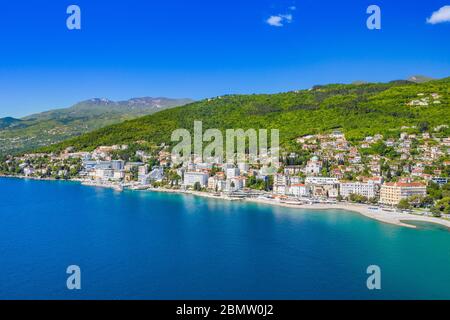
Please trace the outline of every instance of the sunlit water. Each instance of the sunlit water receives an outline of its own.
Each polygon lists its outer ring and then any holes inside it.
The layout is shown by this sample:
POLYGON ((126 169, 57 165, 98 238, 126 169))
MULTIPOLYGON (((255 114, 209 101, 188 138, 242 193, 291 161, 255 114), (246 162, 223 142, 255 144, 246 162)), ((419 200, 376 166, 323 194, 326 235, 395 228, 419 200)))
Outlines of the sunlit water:
POLYGON ((88 299, 133 298, 156 299, 189 299, 222 298, 229 299, 334 298, 383 299, 450 298, 450 231, 437 225, 421 224, 417 230, 380 223, 354 213, 338 210, 312 211, 210 199, 185 195, 129 191, 121 193, 108 189, 85 187, 76 183, 31 181, 11 179, 0 179, 0 299, 88 299), (68 290, 66 286, 66 268, 70 265, 80 265, 82 290, 68 290), (366 270, 369 265, 378 265, 381 269, 381 290, 368 291, 366 270))

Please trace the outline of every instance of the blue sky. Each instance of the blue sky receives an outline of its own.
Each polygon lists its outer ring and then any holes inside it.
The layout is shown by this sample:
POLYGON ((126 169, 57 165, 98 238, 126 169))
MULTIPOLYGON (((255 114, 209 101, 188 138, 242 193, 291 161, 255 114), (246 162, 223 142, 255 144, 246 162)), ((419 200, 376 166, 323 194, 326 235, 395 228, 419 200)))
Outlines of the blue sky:
POLYGON ((414 2, 403 0, 348 0, 344 1, 292 0, 218 0, 200 1, 178 0, 165 1, 147 0, 107 1, 103 0, 75 0, 69 1, 30 0, 1 2, 0 17, 0 116, 22 116, 39 111, 68 106, 81 100, 97 97, 120 99, 142 96, 190 97, 196 99, 231 93, 268 93, 307 88, 313 85, 334 82, 351 82, 355 80, 382 81, 405 78, 414 74, 423 74, 436 77, 450 76, 450 22, 430 24, 425 21, 432 13, 450 3, 450 1, 431 0, 414 2), (366 8, 373 3, 379 5, 382 12, 382 30, 368 30, 366 26, 366 8), (82 29, 69 31, 66 27, 66 7, 76 3, 81 9, 82 29), (276 16, 282 17, 280 26, 271 25, 266 21, 277 22, 276 16))

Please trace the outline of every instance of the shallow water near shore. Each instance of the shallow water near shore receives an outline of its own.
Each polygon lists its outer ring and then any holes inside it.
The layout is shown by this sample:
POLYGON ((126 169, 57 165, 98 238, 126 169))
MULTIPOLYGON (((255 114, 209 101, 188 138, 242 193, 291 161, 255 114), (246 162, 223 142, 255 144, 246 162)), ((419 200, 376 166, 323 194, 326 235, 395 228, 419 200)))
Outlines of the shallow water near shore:
POLYGON ((153 192, 118 192, 108 189, 83 186, 77 183, 50 181, 37 181, 1 178, 0 183, 0 299, 202 299, 305 299, 355 298, 360 299, 450 299, 450 232, 441 226, 414 222, 419 228, 413 229, 378 222, 355 213, 338 210, 322 210, 294 209, 254 203, 235 202, 184 195, 153 192), (81 266, 82 289, 77 291, 66 290, 66 267, 73 264, 81 266), (369 291, 366 286, 368 265, 378 265, 381 269, 381 290, 369 291))

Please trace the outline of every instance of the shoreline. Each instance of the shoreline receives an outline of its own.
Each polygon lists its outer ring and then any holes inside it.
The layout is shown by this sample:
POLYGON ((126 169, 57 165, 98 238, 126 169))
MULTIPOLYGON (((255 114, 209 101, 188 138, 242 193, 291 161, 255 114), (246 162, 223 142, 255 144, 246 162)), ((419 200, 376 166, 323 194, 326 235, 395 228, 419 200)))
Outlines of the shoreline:
MULTIPOLYGON (((440 218, 397 212, 385 211, 380 208, 376 210, 370 209, 371 206, 363 204, 344 203, 328 204, 324 203, 306 204, 291 204, 273 200, 258 198, 235 198, 224 195, 215 195, 210 193, 186 190, 155 188, 147 188, 145 189, 126 189, 130 191, 159 192, 177 194, 183 194, 228 201, 238 201, 282 207, 304 210, 340 210, 353 212, 377 221, 394 225, 411 228, 417 228, 417 226, 407 223, 408 221, 425 222, 440 225, 450 229, 450 220, 440 218)), ((29 177, 0 175, 0 178, 7 178, 26 179, 42 181, 54 181, 77 182, 88 187, 102 187, 117 190, 116 185, 101 184, 93 182, 85 181, 81 179, 72 179, 68 180, 54 179, 50 178, 46 179, 29 177)))
POLYGON ((222 195, 218 196, 212 194, 192 191, 188 191, 168 189, 147 189, 148 192, 159 192, 183 194, 215 199, 231 201, 239 201, 252 203, 269 205, 294 209, 307 210, 337 210, 350 211, 381 222, 404 227, 413 228, 417 228, 417 226, 406 223, 408 221, 414 221, 431 223, 440 225, 446 227, 450 230, 450 221, 445 219, 440 218, 395 212, 391 212, 383 211, 380 207, 377 211, 369 209, 370 205, 346 203, 326 204, 321 203, 313 204, 298 204, 298 205, 257 198, 246 198, 242 199, 226 197, 222 195))
POLYGON ((0 178, 14 179, 25 180, 44 181, 51 181, 70 182, 77 182, 81 183, 85 181, 82 179, 77 178, 71 179, 64 179, 48 178, 44 178, 34 177, 19 175, 4 175, 0 174, 0 178))
POLYGON ((372 210, 366 205, 347 203, 325 204, 317 203, 319 204, 309 204, 295 205, 284 203, 279 203, 272 201, 268 201, 261 199, 246 199, 246 201, 257 203, 280 206, 297 209, 318 210, 341 210, 354 212, 377 221, 410 228, 417 228, 417 226, 406 223, 408 221, 414 221, 432 223, 447 227, 450 232, 450 221, 440 218, 395 212, 388 212, 381 209, 376 210, 372 210))

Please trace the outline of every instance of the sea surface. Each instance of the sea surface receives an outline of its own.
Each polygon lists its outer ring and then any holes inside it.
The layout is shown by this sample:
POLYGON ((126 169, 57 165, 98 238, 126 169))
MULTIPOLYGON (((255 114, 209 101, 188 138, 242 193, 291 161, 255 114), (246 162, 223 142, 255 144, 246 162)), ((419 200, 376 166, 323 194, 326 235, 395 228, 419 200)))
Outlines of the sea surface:
POLYGON ((82 186, 78 183, 41 181, 0 178, 0 299, 278 299, 450 299, 450 232, 445 228, 430 224, 418 224, 418 230, 381 223, 351 212, 339 210, 312 211, 203 198, 189 195, 127 191, 122 193, 107 189, 82 186), (78 265, 81 270, 81 290, 68 290, 66 284, 69 275, 65 272, 69 265, 78 265), (366 283, 369 276, 366 272, 369 265, 378 265, 381 271, 381 290, 368 290, 366 283))

